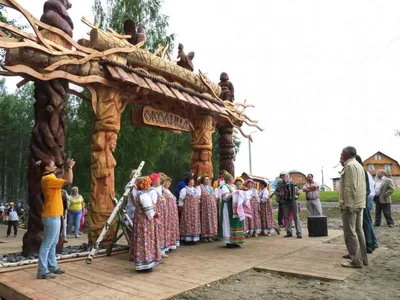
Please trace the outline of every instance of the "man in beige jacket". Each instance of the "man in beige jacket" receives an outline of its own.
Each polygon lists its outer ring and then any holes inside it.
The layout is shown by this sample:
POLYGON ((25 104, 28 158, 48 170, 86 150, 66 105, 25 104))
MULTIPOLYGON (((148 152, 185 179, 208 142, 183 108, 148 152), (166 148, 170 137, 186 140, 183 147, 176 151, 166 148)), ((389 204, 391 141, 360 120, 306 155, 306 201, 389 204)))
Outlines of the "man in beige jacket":
POLYGON ((339 204, 342 214, 344 238, 351 261, 345 261, 341 263, 343 267, 360 268, 368 264, 367 252, 365 239, 362 225, 363 219, 363 208, 365 208, 366 203, 366 189, 365 172, 362 166, 355 159, 357 152, 355 148, 350 146, 343 149, 340 160, 343 167, 340 179, 339 204))
POLYGON ((375 184, 375 195, 374 199, 376 206, 375 222, 375 226, 378 227, 381 225, 381 216, 383 211, 384 216, 389 227, 394 227, 394 221, 391 215, 391 195, 394 191, 396 187, 392 179, 387 177, 384 170, 377 170, 377 180, 375 184))

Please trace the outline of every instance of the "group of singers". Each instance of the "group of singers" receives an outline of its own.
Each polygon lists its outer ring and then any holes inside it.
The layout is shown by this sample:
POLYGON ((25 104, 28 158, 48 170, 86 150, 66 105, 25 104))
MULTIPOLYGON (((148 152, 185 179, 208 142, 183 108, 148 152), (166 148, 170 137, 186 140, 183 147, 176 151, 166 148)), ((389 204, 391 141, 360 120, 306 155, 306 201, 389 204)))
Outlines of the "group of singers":
POLYGON ((245 236, 271 235, 271 231, 274 227, 273 210, 267 182, 262 182, 260 191, 255 190, 253 179, 234 178, 228 172, 222 171, 218 180, 211 187, 211 178, 206 174, 196 178, 190 173, 185 174, 183 180, 178 185, 174 195, 169 189, 172 179, 163 173, 154 173, 149 176, 138 177, 130 194, 126 208, 128 214, 133 220, 133 227, 131 241, 131 259, 135 264, 135 269, 140 272, 151 272, 155 266, 168 256, 167 251, 176 249, 182 242, 187 245, 194 245, 197 241, 210 242, 217 236, 225 242, 228 248, 240 247, 243 243, 245 236))

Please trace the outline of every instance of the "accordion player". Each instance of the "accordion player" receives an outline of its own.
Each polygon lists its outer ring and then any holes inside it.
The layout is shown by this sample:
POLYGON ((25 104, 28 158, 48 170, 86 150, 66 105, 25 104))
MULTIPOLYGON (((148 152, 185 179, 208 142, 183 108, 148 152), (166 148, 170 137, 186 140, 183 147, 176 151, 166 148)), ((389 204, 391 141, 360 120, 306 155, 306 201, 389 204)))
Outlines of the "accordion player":
POLYGON ((287 182, 283 187, 283 194, 281 197, 282 200, 288 201, 292 201, 297 199, 298 197, 298 190, 296 184, 295 184, 292 182, 287 182))

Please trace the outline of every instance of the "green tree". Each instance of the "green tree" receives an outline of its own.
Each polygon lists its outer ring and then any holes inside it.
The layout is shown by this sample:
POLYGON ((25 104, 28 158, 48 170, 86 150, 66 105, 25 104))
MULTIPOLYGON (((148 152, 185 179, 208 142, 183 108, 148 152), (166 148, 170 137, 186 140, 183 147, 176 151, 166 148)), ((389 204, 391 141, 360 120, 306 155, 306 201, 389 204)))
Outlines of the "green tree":
POLYGON ((25 201, 27 196, 27 187, 26 176, 28 163, 31 129, 34 121, 32 105, 33 103, 33 86, 29 84, 18 90, 13 94, 8 93, 5 87, 5 80, 0 80, 0 200, 5 201, 25 201))
POLYGON ((101 0, 95 0, 94 3, 93 8, 96 24, 100 24, 100 27, 104 29, 110 27, 118 32, 122 33, 124 21, 129 18, 136 22, 136 24, 144 24, 147 38, 146 47, 151 50, 156 49, 158 44, 165 45, 170 44, 171 48, 175 37, 174 34, 167 35, 168 23, 168 16, 161 13, 162 1, 160 0, 109 0, 107 8, 103 8, 101 4, 101 0))

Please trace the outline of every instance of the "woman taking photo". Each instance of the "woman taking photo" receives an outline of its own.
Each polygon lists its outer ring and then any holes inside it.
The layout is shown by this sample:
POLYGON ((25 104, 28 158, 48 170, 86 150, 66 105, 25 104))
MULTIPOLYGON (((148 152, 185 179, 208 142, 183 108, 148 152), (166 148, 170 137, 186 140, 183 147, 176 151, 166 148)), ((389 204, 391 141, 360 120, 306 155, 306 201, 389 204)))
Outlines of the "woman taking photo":
POLYGON ((75 238, 79 238, 79 231, 81 223, 82 214, 83 206, 82 207, 83 201, 84 201, 82 196, 77 192, 79 192, 78 187, 74 186, 72 189, 70 198, 69 199, 70 204, 68 210, 68 229, 67 229, 69 236, 71 233, 72 227, 74 224, 75 228, 75 238))
POLYGON ((43 239, 39 252, 39 259, 37 277, 39 279, 50 279, 56 277, 56 274, 62 274, 66 272, 58 266, 56 259, 56 246, 59 239, 61 224, 61 217, 63 214, 63 204, 61 190, 63 186, 71 184, 73 180, 73 174, 72 169, 76 163, 72 160, 68 159, 66 162, 67 170, 64 171, 64 178, 60 179, 55 176, 56 167, 52 159, 47 158, 36 163, 40 168, 42 174, 41 183, 41 187, 44 200, 43 203, 43 209, 41 214, 41 218, 44 226, 43 239))

